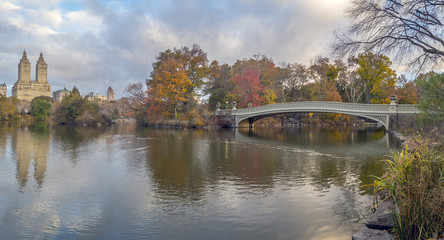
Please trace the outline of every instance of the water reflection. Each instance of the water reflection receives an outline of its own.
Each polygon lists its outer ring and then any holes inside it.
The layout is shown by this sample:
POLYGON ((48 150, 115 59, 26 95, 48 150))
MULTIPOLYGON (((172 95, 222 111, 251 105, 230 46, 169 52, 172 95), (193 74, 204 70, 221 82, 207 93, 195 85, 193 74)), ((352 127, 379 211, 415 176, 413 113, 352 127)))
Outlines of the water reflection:
POLYGON ((27 186, 30 173, 30 169, 33 172, 33 176, 36 182, 38 187, 42 187, 44 180, 47 166, 46 163, 50 149, 50 133, 49 124, 42 122, 36 122, 31 124, 27 123, 9 122, 0 124, 2 140, 1 141, 3 149, 1 150, 4 154, 6 151, 6 139, 10 137, 11 150, 16 163, 16 178, 20 187, 23 188, 27 186), (32 170, 29 168, 33 167, 32 170))
POLYGON ((349 238, 359 222, 369 211, 371 189, 359 187, 372 181, 371 175, 381 175, 383 170, 380 159, 394 148, 382 129, 319 128, 269 129, 212 131, 208 130, 181 130, 140 128, 130 124, 96 128, 84 128, 50 127, 44 124, 24 125, 0 124, 0 214, 0 231, 8 237, 21 237, 32 236, 36 232, 44 232, 41 238, 85 238, 218 239, 269 239, 278 236, 283 239, 318 239, 324 237, 335 239, 349 238), (11 170, 16 176, 14 185, 9 179, 11 170), (17 224, 27 226, 25 230, 17 228, 17 224))
MULTIPOLYGON (((292 128, 257 128, 255 129, 241 128, 236 131, 236 139, 241 141, 245 139, 247 141, 252 138, 258 139, 271 140, 282 143, 289 143, 303 146, 312 145, 323 146, 321 145, 330 146, 337 146, 354 144, 359 143, 366 143, 370 141, 385 139, 386 135, 384 130, 380 128, 374 128, 370 127, 362 128, 340 127, 296 127, 292 128)), ((388 145, 387 149, 394 146, 388 145)), ((396 144, 396 141, 392 141, 392 144, 396 144)))

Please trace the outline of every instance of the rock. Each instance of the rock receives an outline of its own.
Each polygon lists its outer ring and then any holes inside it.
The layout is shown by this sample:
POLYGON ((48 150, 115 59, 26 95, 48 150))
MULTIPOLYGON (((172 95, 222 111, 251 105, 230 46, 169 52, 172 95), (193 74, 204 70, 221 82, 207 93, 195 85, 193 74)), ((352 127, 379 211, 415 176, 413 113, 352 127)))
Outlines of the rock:
POLYGON ((366 228, 362 230, 354 234, 353 233, 352 240, 394 240, 394 237, 386 231, 371 229, 366 228))
POLYGON ((382 230, 389 230, 393 228, 393 221, 392 214, 391 214, 394 208, 394 204, 391 201, 387 200, 380 203, 375 213, 370 216, 365 224, 368 228, 382 230))

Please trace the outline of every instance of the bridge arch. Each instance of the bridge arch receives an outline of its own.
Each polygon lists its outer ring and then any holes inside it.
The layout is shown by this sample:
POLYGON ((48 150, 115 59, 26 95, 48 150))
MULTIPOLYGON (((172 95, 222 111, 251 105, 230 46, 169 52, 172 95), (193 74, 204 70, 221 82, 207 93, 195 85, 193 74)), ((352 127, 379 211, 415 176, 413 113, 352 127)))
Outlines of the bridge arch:
POLYGON ((292 111, 283 111, 281 112, 277 111, 273 113, 267 113, 265 114, 261 113, 251 114, 247 116, 239 116, 236 120, 235 126, 238 127, 252 127, 255 122, 261 119, 272 116, 284 114, 301 113, 337 113, 349 115, 357 116, 372 120, 379 123, 385 127, 387 130, 389 126, 388 117, 389 116, 372 116, 363 114, 347 112, 345 111, 338 111, 316 110, 317 109, 309 110, 300 110, 296 109, 292 111))

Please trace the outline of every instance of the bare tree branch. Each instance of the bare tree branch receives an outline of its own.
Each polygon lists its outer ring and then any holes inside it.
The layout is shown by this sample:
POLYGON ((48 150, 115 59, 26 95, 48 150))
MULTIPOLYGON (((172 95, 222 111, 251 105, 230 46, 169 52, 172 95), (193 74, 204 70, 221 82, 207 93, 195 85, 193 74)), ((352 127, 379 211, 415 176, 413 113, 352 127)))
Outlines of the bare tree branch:
POLYGON ((129 95, 128 107, 132 110, 136 112, 140 112, 145 113, 148 108, 148 104, 147 95, 143 88, 143 87, 142 83, 132 83, 128 85, 128 86, 125 90, 130 96, 129 95))
POLYGON ((363 51, 365 52, 370 51, 386 54, 393 54, 396 60, 408 64, 415 69, 419 70, 425 66, 443 68, 444 64, 444 0, 353 0, 351 7, 346 12, 352 22, 351 26, 345 31, 341 32, 334 32, 335 40, 332 45, 333 54, 340 56, 351 56, 363 51))

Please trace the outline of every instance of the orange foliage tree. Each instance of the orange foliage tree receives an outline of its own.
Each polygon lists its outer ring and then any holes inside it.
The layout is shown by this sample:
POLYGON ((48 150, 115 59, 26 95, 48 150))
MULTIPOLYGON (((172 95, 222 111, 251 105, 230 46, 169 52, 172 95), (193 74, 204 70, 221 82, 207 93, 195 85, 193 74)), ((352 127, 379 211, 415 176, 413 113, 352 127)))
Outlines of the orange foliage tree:
POLYGON ((186 95, 187 89, 191 88, 192 84, 191 80, 188 77, 182 64, 174 58, 170 58, 165 61, 162 61, 157 67, 156 72, 151 80, 147 83, 149 87, 148 91, 148 95, 152 103, 149 108, 153 113, 157 112, 157 114, 164 117, 168 117, 172 112, 168 112, 168 107, 172 107, 174 110, 174 117, 177 121, 177 109, 179 102, 182 102, 186 100, 186 95), (167 108, 163 107, 167 106, 167 108))
POLYGON ((180 112, 182 117, 193 111, 193 107, 195 103, 196 90, 201 87, 205 79, 208 75, 208 62, 206 53, 201 50, 199 46, 194 45, 191 49, 187 47, 183 47, 179 49, 169 50, 162 52, 156 57, 156 61, 153 65, 153 70, 146 84, 148 88, 147 93, 149 101, 150 102, 147 114, 149 120, 170 118, 173 114, 176 121, 180 112))
POLYGON ((398 99, 398 103, 403 104, 416 104, 419 98, 419 90, 416 85, 415 82, 411 81, 407 81, 406 77, 403 75, 401 75, 398 80, 398 85, 395 92, 398 99))

